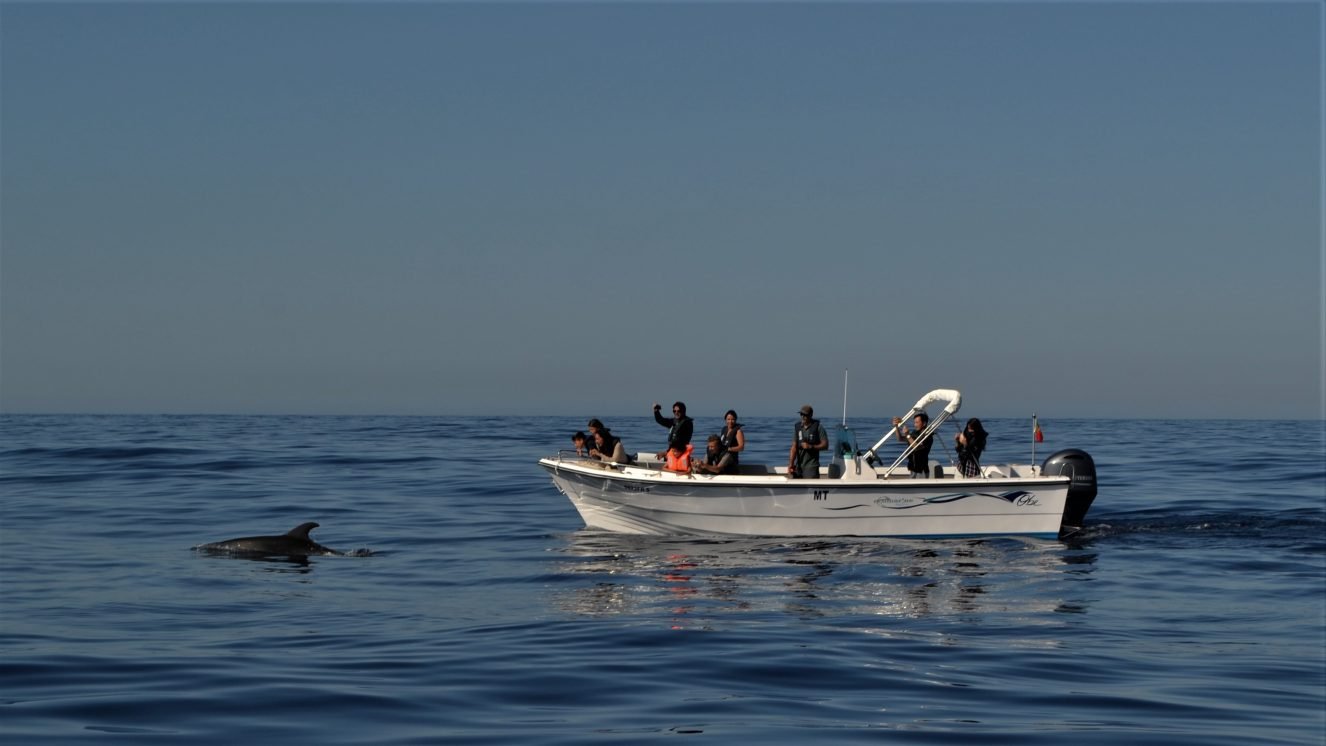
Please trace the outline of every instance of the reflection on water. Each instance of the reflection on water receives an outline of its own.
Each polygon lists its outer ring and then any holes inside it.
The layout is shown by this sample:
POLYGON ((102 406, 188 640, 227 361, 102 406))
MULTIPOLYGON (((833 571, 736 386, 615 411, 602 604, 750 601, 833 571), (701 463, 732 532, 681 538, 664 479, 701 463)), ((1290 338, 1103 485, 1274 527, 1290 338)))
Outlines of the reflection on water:
POLYGON ((591 580, 554 592, 553 607, 578 616, 636 616, 646 619, 666 619, 672 627, 711 629, 733 615, 777 615, 828 622, 859 621, 861 617, 912 619, 934 616, 969 617, 976 621, 1006 620, 1021 625, 1064 624, 1056 613, 1084 613, 1089 606, 1081 581, 1090 581, 1097 555, 1085 547, 1052 542, 1016 539, 987 539, 946 541, 741 539, 691 540, 623 535, 583 530, 567 536, 561 572, 572 578, 591 580))

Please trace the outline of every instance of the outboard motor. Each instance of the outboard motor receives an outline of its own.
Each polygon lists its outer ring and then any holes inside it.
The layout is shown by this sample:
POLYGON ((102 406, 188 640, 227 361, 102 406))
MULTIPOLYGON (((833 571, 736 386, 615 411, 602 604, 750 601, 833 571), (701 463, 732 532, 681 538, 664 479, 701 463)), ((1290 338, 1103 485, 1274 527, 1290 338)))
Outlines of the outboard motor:
POLYGON ((1060 535, 1064 536, 1081 530, 1086 515, 1097 494, 1096 472, 1093 459, 1084 451, 1077 449, 1064 449, 1053 454, 1044 461, 1041 470, 1042 476, 1070 476, 1070 481, 1064 513, 1061 524, 1060 535))

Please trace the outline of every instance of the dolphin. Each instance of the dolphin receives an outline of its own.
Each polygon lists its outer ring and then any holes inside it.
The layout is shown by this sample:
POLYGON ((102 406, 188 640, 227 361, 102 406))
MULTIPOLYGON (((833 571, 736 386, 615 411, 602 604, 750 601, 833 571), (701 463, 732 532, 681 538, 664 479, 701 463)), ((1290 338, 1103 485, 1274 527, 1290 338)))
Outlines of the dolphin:
POLYGON ((281 557, 336 556, 345 556, 344 553, 319 544, 310 539, 309 532, 320 525, 315 522, 306 522, 292 529, 284 535, 243 537, 195 546, 193 550, 213 554, 224 554, 251 557, 264 557, 275 556, 281 557))

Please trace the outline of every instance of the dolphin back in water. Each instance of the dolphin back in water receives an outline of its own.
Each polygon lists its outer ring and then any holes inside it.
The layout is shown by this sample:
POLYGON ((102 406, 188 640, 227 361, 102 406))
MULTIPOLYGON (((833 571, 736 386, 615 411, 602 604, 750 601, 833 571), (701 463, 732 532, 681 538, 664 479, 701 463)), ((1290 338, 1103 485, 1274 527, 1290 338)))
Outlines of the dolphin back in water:
POLYGON ((309 536, 310 531, 320 525, 315 522, 306 522, 292 529, 284 535, 243 537, 205 544, 193 547, 197 551, 213 554, 222 554, 251 557, 299 557, 333 555, 344 557, 343 553, 314 542, 309 536))

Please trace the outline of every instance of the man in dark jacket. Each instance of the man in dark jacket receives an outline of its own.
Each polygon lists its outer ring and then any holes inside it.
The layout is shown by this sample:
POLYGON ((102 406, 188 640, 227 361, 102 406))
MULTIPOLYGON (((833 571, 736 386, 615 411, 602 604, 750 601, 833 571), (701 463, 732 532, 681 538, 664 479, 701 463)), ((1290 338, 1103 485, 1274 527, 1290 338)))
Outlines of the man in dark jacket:
MULTIPOLYGON (((932 443, 932 435, 926 435, 908 457, 908 468, 913 478, 929 478, 929 456, 932 443)), ((899 440, 910 445, 916 442, 928 424, 929 418, 925 412, 919 412, 913 418, 913 430, 909 432, 906 426, 902 424, 901 418, 894 417, 893 421, 898 430, 899 440)))
POLYGON ((661 406, 657 403, 653 403, 653 411, 656 422, 662 426, 669 428, 667 449, 657 454, 658 458, 667 460, 667 468, 671 470, 690 472, 691 439, 693 434, 693 420, 686 415, 686 405, 679 401, 673 404, 673 419, 664 418, 661 414, 661 406))

